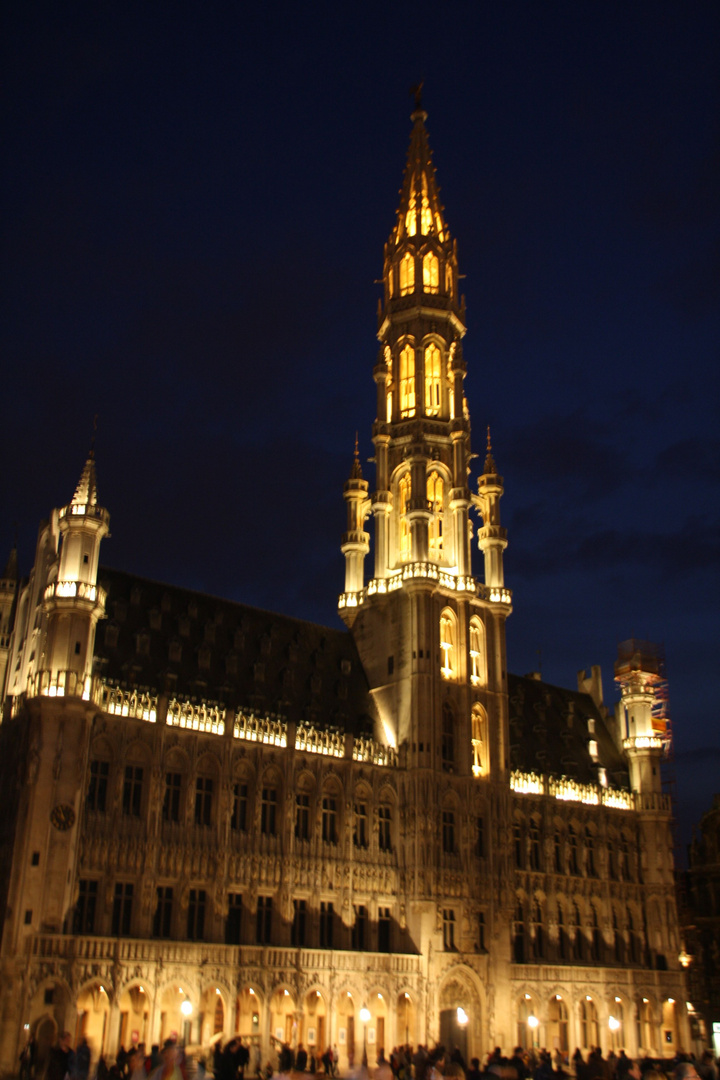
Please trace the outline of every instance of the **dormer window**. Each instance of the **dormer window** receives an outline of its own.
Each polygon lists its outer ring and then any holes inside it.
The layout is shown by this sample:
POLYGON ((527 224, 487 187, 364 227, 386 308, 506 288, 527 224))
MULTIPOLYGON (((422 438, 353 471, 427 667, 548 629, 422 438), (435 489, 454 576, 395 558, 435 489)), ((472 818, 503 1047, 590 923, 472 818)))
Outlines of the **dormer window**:
POLYGON ((414 256, 407 251, 400 261, 399 268, 399 278, 400 296, 410 295, 414 291, 415 285, 415 267, 414 256))

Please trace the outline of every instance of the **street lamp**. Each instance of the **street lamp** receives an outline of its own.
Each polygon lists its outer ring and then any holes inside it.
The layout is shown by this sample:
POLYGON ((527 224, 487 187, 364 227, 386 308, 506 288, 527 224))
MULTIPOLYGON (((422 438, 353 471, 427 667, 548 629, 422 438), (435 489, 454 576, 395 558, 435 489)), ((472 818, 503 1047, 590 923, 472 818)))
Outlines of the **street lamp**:
POLYGON ((359 1014, 361 1022, 363 1023, 363 1050, 362 1065, 366 1070, 368 1065, 367 1050, 367 1024, 371 1018, 371 1013, 365 1004, 361 1009, 359 1014))
POLYGON ((465 1027, 468 1023, 468 1015, 462 1007, 457 1007, 457 1022, 461 1027, 465 1027))
POLYGON ((539 1025, 539 1020, 532 1012, 526 1021, 531 1030, 532 1034, 532 1048, 534 1049, 536 1044, 535 1035, 536 1030, 539 1025))

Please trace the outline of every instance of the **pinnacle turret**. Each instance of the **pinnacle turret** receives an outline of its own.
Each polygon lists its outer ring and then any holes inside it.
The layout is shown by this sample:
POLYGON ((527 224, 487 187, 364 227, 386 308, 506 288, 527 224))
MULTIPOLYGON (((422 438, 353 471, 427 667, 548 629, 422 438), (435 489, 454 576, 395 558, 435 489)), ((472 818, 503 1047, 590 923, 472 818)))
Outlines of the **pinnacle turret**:
POLYGON ((419 105, 411 115, 413 125, 395 226, 391 239, 397 244, 407 237, 421 237, 433 236, 442 243, 449 239, 449 232, 445 224, 443 214, 444 209, 439 198, 439 191, 425 124, 427 114, 419 105))
POLYGON ((97 486, 94 447, 90 451, 82 472, 71 503, 72 506, 91 506, 93 507, 97 505, 97 486))

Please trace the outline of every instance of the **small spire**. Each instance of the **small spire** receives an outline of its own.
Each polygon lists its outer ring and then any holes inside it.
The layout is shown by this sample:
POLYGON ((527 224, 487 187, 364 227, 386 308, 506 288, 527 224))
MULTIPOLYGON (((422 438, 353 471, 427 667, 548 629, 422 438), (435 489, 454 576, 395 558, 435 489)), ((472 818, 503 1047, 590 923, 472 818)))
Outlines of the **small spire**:
POLYGON ((362 480, 363 478, 359 455, 358 432, 356 431, 355 437, 354 456, 353 465, 351 470, 350 479, 355 480, 362 480))
POLYGON ((491 436, 490 427, 488 424, 487 431, 487 451, 484 466, 484 473, 493 475, 497 473, 497 467, 492 453, 491 436))
POLYGON ((411 115, 413 124, 395 225, 391 239, 396 243, 407 237, 435 236, 442 243, 449 239, 449 232, 444 221, 443 211, 425 124, 427 116, 421 105, 422 82, 411 90, 415 97, 415 109, 411 115))

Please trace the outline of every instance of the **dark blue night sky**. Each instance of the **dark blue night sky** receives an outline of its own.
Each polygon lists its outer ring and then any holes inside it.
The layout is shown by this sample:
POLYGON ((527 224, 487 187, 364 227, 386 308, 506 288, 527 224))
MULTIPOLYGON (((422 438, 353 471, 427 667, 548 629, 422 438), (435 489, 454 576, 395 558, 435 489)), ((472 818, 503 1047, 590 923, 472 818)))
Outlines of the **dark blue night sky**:
POLYGON ((336 598, 343 586, 344 484, 357 428, 363 461, 372 455, 376 310, 384 244, 392 225, 410 131, 410 86, 424 77, 428 127, 449 227, 457 238, 468 316, 466 389, 479 455, 490 423, 496 461, 505 478, 506 580, 515 593, 508 635, 510 669, 574 687, 578 668, 603 665, 606 701, 616 700, 611 678, 617 643, 633 635, 665 643, 683 839, 720 788, 720 725, 717 706, 719 577, 720 107, 720 7, 709 3, 522 3, 510 2, 260 5, 208 3, 36 4, 17 1, 6 6, 2 36, 2 245, 3 465, 0 471, 0 545, 9 550, 17 521, 22 570, 31 566, 38 520, 71 496, 99 413, 97 453, 100 494, 113 523, 102 561, 129 571, 337 626, 336 598))

